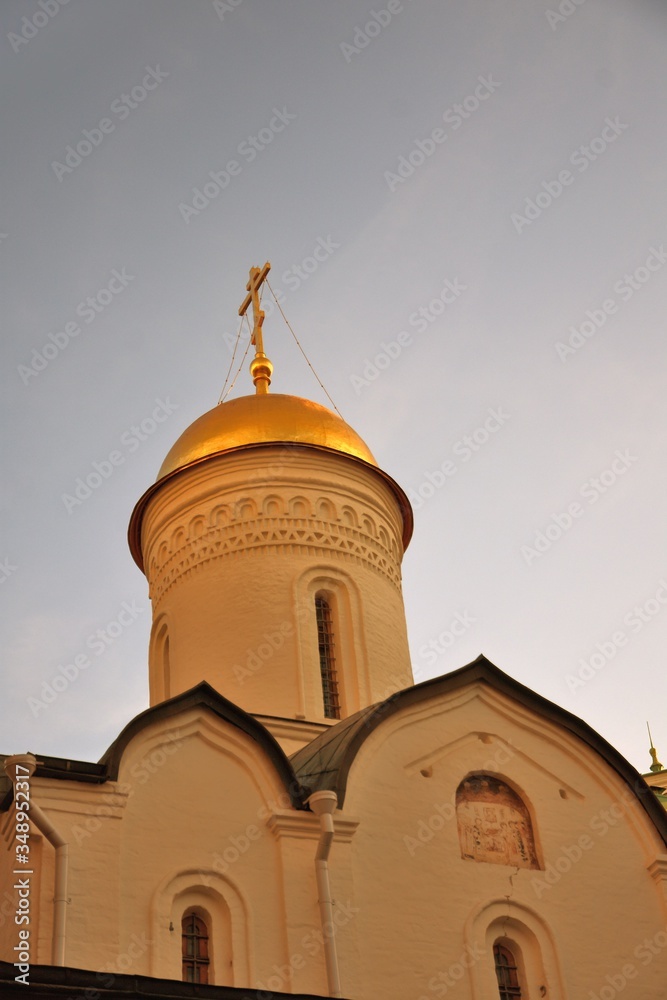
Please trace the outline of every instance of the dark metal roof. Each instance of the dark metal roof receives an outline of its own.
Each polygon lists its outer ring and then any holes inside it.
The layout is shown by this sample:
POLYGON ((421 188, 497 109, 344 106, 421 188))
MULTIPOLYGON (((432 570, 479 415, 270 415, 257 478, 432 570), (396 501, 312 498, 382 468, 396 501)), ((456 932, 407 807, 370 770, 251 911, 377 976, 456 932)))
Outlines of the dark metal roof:
POLYGON ((365 740, 385 719, 409 706, 443 696, 475 683, 485 684, 519 703, 580 739, 603 759, 632 790, 667 844, 667 814, 641 776, 623 756, 582 720, 546 699, 507 675, 481 654, 477 659, 457 670, 396 692, 387 699, 359 712, 326 731, 290 758, 298 779, 312 790, 332 790, 337 793, 339 807, 343 807, 350 770, 365 740))
MULTIPOLYGON (((41 777, 79 781, 93 783, 101 783, 108 780, 105 768, 102 764, 35 754, 37 762, 36 776, 41 777)), ((11 781, 4 771, 4 763, 9 755, 0 755, 0 813, 7 810, 13 801, 13 793, 11 781)))
MULTIPOLYGON (((0 961, 0 990, 3 1000, 65 1000, 133 1000, 143 998, 154 1000, 189 1000, 194 997, 203 1000, 265 1000, 269 994, 266 990, 195 984, 143 976, 100 972, 63 967, 30 965, 28 986, 14 980, 19 971, 11 963, 0 961)), ((271 991, 270 996, 287 1000, 322 1000, 321 995, 288 993, 271 991)))

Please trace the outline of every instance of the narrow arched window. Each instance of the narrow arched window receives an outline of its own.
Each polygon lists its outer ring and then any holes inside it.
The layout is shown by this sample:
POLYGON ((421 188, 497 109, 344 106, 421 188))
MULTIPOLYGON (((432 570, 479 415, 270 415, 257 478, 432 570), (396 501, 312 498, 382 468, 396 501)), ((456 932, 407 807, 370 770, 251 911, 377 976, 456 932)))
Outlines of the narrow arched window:
POLYGON ((500 1000, 513 1000, 513 998, 521 998, 522 994, 518 976, 518 970, 517 963, 513 954, 507 947, 494 943, 493 950, 495 969, 498 982, 500 1000))
POLYGON ((323 595, 316 595, 315 601, 319 657, 325 718, 340 719, 340 705, 336 667, 332 607, 323 595))
POLYGON ((187 982, 207 984, 209 980, 208 974, 209 966, 209 938, 208 929, 204 920, 193 912, 185 914, 182 920, 182 980, 187 982))
POLYGON ((161 633, 162 645, 162 662, 164 690, 165 700, 170 698, 171 677, 170 668, 170 644, 169 635, 166 629, 161 633))

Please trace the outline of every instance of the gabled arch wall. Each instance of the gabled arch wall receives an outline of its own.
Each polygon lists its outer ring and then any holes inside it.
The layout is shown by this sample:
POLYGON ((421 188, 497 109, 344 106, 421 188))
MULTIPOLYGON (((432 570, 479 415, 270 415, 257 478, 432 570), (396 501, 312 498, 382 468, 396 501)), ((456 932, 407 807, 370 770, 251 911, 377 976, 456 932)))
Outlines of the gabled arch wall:
MULTIPOLYGON (((353 882, 365 904, 356 929, 361 938, 381 941, 371 959, 372 969, 357 968, 356 975, 371 977, 380 993, 398 988, 390 973, 392 955, 400 949, 411 956, 412 975, 422 979, 418 991, 428 995, 428 982, 458 960, 465 945, 461 932, 472 900, 510 899, 511 906, 535 913, 558 946, 556 956, 574 1000, 586 991, 585 971, 596 967, 600 985, 614 955, 631 961, 633 947, 665 928, 664 895, 648 868, 665 850, 660 836, 641 803, 608 762, 573 734, 486 684, 476 683, 421 702, 415 700, 391 714, 378 707, 379 723, 359 746, 348 774, 343 812, 359 817, 359 827, 351 846, 353 882), (456 790, 462 778, 475 771, 493 774, 520 793, 533 821, 541 870, 467 861, 461 857, 455 810, 456 790), (589 952, 592 928, 599 955, 592 963, 589 952), (579 847, 584 833, 590 838, 590 849, 579 847), (621 812, 618 821, 610 811, 616 803, 621 812), (419 912, 419 922, 404 917, 419 912)), ((519 942, 528 955, 527 937, 519 942)), ((647 978, 658 976, 658 963, 647 978)))
MULTIPOLYGON (((233 985, 249 986, 257 974, 285 961, 283 853, 269 824, 272 816, 283 811, 290 800, 283 780, 255 739, 206 710, 191 708, 176 717, 147 726, 125 746, 118 773, 118 782, 128 790, 120 838, 118 923, 121 930, 121 950, 134 940, 153 941, 134 971, 163 978, 180 978, 180 951, 172 946, 176 937, 180 940, 180 917, 187 907, 198 907, 210 916, 216 937, 212 942, 216 983, 231 985, 224 963, 225 906, 229 911, 233 957, 233 985), (258 969, 253 968, 253 950, 260 939, 263 945, 258 969)), ((311 877, 310 865, 303 876, 311 877)))

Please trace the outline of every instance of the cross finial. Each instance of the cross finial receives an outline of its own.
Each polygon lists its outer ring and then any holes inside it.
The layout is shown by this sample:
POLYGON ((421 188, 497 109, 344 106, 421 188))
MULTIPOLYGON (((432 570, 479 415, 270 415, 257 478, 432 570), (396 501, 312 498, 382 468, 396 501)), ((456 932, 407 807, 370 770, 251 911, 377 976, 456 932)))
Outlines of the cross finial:
POLYGON ((265 316, 260 306, 259 292, 262 284, 267 277, 271 266, 267 261, 263 268, 251 267, 249 274, 249 280, 246 286, 248 293, 238 311, 240 316, 244 315, 252 304, 253 316, 253 326, 251 338, 251 342, 256 348, 256 353, 250 365, 250 370, 257 394, 268 394, 273 369, 273 365, 264 353, 262 326, 265 316))

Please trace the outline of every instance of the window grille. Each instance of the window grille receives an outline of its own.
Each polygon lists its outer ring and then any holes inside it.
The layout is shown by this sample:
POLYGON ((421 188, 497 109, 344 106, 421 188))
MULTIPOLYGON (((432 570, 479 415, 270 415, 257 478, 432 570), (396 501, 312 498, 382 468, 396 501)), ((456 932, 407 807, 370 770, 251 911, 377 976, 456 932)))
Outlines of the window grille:
POLYGON ((194 913, 187 913, 182 920, 182 979, 186 982, 207 984, 209 980, 208 976, 209 966, 209 935, 205 921, 194 913))
POLYGON ((340 706, 336 668, 332 610, 328 601, 323 597, 318 595, 315 599, 319 657, 325 718, 340 719, 340 706))
POLYGON ((518 971, 515 957, 509 949, 496 943, 493 948, 496 975, 498 980, 500 1000, 514 1000, 522 996, 521 990, 518 978, 518 971))

